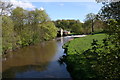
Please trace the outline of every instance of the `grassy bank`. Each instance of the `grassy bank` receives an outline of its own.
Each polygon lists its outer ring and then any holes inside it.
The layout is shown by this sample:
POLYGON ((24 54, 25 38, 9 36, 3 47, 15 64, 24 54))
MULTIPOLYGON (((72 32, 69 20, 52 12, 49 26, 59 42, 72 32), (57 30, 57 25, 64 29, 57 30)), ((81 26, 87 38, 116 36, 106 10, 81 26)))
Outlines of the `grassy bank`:
POLYGON ((93 35, 89 35, 85 37, 77 38, 67 43, 63 46, 63 48, 67 48, 67 54, 75 54, 76 52, 81 53, 90 48, 91 46, 91 42, 92 44, 93 39, 99 40, 98 43, 102 43, 102 39, 103 39, 108 35, 104 34, 97 34, 93 35))
POLYGON ((95 57, 97 57, 96 55, 87 53, 87 55, 83 53, 87 50, 92 48, 91 43, 93 42, 93 38, 94 39, 98 40, 98 43, 102 43, 103 41, 101 40, 107 37, 107 35, 105 34, 96 34, 94 35, 89 35, 85 37, 79 38, 73 39, 75 40, 70 41, 63 46, 63 49, 64 47, 66 54, 67 52, 67 56, 60 59, 62 61, 66 63, 67 65, 67 69, 70 73, 72 78, 74 79, 72 80, 85 80, 92 79, 96 79, 98 80, 98 78, 100 79, 104 78, 97 72, 99 68, 100 69, 101 69, 101 65, 100 68, 98 64, 97 66, 97 62, 95 57), (90 57, 91 56, 93 57, 90 57), (88 58, 89 57, 91 58, 88 58))
POLYGON ((66 56, 61 57, 59 61, 61 62, 65 62, 67 66, 67 69, 71 75, 71 76, 73 79, 74 80, 87 80, 91 79, 96 80, 119 80, 120 78, 120 66, 119 68, 120 63, 119 46, 117 46, 113 44, 112 43, 107 36, 108 35, 102 34, 97 34, 93 35, 89 35, 85 37, 79 38, 73 39, 75 40, 70 41, 63 46, 63 47, 65 50, 66 56))

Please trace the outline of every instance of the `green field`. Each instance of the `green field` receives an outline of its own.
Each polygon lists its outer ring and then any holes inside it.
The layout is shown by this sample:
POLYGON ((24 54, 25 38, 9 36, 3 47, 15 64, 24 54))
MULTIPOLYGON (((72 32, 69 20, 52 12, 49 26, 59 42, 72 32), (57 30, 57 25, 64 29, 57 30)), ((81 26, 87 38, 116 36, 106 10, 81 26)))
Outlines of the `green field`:
POLYGON ((93 40, 94 39, 98 40, 98 43, 102 43, 102 39, 103 39, 108 35, 104 34, 97 34, 93 35, 89 35, 85 37, 79 38, 73 39, 75 40, 70 41, 63 46, 63 48, 67 48, 67 54, 75 54, 76 52, 81 53, 90 48, 91 48, 91 44, 93 40))

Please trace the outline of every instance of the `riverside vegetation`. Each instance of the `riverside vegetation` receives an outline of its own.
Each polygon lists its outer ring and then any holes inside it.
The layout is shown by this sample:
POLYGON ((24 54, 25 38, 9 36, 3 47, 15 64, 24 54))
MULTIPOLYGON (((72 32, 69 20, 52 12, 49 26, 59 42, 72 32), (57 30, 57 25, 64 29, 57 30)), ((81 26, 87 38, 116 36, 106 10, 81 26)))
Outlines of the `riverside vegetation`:
POLYGON ((0 16, 2 16, 2 50, 3 54, 6 53, 11 50, 15 50, 16 48, 20 48, 28 45, 40 43, 40 42, 52 39, 56 37, 58 28, 62 28, 66 30, 70 30, 72 32, 76 34, 93 34, 95 35, 90 35, 83 38, 78 38, 65 44, 63 47, 64 48, 67 55, 62 57, 59 61, 61 62, 65 62, 67 64, 67 68, 71 75, 73 79, 78 80, 82 79, 84 80, 92 78, 92 79, 105 80, 111 80, 116 79, 116 80, 120 79, 120 66, 119 68, 120 62, 120 6, 120 2, 116 2, 104 3, 104 5, 100 11, 97 15, 92 13, 86 15, 86 18, 84 23, 82 23, 78 20, 63 20, 51 21, 45 10, 40 10, 36 9, 31 11, 25 10, 22 8, 18 7, 13 9, 12 4, 0 1, 1 9, 0 16), (94 34, 97 33, 101 33, 99 32, 104 32, 104 34, 94 34))
POLYGON ((50 19, 46 12, 44 11, 46 10, 40 10, 36 9, 32 11, 25 10, 22 8, 18 7, 14 9, 12 9, 12 4, 6 2, 0 2, 1 3, 2 3, 2 9, 1 13, 2 19, 2 52, 5 53, 6 53, 11 50, 16 50, 14 49, 18 48, 30 45, 30 44, 34 44, 44 41, 52 39, 56 37, 57 33, 57 29, 54 24, 50 19), (7 13, 11 15, 9 17, 7 14, 7 13))
MULTIPOLYGON (((35 44, 48 40, 55 38, 57 34, 57 30, 60 28, 63 28, 64 30, 68 30, 75 34, 90 34, 91 32, 91 20, 89 19, 86 19, 85 23, 82 23, 78 20, 63 20, 51 21, 50 17, 48 15, 45 10, 41 10, 37 9, 33 10, 26 10, 20 7, 13 8, 13 6, 12 4, 8 2, 0 1, 1 8, 0 15, 2 18, 2 54, 7 53, 12 50, 15 50, 19 48, 33 44, 35 44)), ((94 22, 94 32, 97 33, 104 31, 104 27, 102 27, 106 24, 102 21, 97 19, 94 22)), ((94 14, 90 14, 88 17, 89 18, 90 16, 90 15, 94 15, 93 17, 97 16, 94 14)))
POLYGON ((108 3, 105 3, 100 12, 98 15, 100 15, 100 17, 107 25, 106 24, 105 34, 99 34, 91 35, 81 38, 74 39, 74 40, 67 43, 62 47, 65 49, 65 52, 67 55, 60 58, 59 62, 61 63, 65 62, 67 64, 67 68, 71 75, 73 79, 74 80, 87 80, 91 79, 104 80, 119 80, 120 78, 120 66, 119 68, 120 62, 120 14, 120 2, 112 2, 108 3))

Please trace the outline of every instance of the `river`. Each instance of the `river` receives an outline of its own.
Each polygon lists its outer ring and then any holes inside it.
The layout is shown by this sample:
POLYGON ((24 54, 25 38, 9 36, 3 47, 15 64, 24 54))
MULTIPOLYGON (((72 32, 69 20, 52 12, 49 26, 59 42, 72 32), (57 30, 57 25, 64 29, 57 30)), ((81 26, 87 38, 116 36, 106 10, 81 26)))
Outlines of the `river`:
POLYGON ((58 61, 61 56, 64 55, 64 49, 62 49, 63 44, 72 39, 74 39, 71 37, 60 37, 50 41, 46 41, 42 43, 35 45, 31 45, 17 50, 7 54, 4 58, 3 56, 2 63, 2 77, 5 78, 67 78, 71 79, 71 77, 69 73, 66 68, 66 65, 64 64, 61 65, 58 61))

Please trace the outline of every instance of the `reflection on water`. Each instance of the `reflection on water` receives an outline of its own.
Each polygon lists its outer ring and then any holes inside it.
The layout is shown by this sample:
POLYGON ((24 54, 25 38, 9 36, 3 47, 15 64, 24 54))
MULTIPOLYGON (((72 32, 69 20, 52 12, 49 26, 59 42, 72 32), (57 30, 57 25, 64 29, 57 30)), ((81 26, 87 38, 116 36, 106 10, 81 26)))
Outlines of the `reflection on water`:
POLYGON ((3 58, 2 64, 3 64, 2 70, 3 78, 7 78, 5 77, 12 78, 70 78, 70 76, 66 69, 65 65, 61 65, 61 67, 58 62, 58 59, 63 55, 64 51, 61 46, 71 38, 67 38, 61 37, 55 40, 44 42, 40 44, 35 45, 33 46, 25 47, 16 51, 12 52, 9 54, 8 54, 4 57, 3 58))

